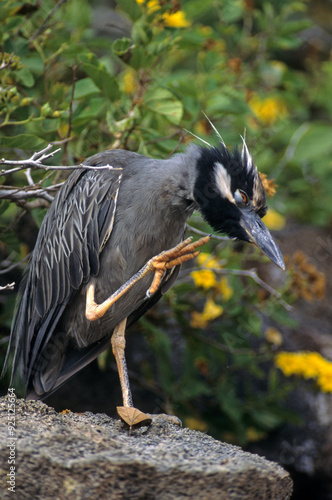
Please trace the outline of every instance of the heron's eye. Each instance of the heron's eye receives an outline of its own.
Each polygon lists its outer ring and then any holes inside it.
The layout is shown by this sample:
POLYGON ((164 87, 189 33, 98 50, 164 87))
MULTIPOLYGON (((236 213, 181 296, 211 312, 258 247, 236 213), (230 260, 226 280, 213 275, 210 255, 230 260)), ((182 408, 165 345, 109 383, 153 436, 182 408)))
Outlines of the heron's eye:
POLYGON ((247 205, 249 200, 247 195, 244 191, 240 190, 237 190, 234 195, 234 197, 235 201, 238 206, 242 206, 247 205))

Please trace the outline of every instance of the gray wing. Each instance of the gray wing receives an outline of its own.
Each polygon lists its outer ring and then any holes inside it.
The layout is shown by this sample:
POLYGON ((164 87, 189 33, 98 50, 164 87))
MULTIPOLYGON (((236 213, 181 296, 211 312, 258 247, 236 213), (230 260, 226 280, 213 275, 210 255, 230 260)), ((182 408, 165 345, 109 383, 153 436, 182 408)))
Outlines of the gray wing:
POLYGON ((21 287, 21 298, 14 319, 8 352, 14 347, 14 355, 12 379, 20 363, 24 382, 28 386, 34 373, 36 361, 48 342, 65 308, 70 303, 80 286, 99 272, 99 255, 112 230, 121 178, 121 170, 89 170, 81 168, 74 171, 58 193, 47 214, 40 229, 35 248, 31 259, 28 273, 21 287))

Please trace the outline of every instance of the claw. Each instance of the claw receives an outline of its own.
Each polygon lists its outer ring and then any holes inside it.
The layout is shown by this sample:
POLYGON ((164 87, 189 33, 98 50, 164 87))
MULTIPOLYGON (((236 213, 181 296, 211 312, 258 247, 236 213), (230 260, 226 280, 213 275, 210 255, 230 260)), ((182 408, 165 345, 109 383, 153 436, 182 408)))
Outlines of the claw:
POLYGON ((152 271, 154 268, 154 277, 151 285, 148 291, 151 296, 159 287, 161 280, 165 271, 170 269, 196 257, 200 251, 196 249, 210 240, 210 236, 206 236, 192 243, 192 237, 188 238, 173 248, 163 252, 150 260, 148 264, 152 271))

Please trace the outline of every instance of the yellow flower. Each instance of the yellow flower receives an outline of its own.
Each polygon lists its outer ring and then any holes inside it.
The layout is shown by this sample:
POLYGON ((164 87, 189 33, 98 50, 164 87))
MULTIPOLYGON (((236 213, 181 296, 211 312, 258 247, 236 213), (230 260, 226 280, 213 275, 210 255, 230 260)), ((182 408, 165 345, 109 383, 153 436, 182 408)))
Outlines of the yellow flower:
POLYGON ((316 352, 310 352, 304 351, 296 353, 281 352, 276 356, 275 361, 276 366, 280 368, 283 373, 287 376, 295 375, 300 376, 306 379, 316 379, 317 384, 323 392, 332 392, 332 362, 326 359, 316 352))
POLYGON ((326 367, 325 371, 319 375, 317 381, 318 385, 323 392, 331 392, 332 394, 332 366, 328 367, 326 367))
POLYGON ((208 324, 211 321, 222 315, 223 311, 223 307, 215 303, 210 296, 206 301, 203 312, 201 313, 194 311, 191 316, 191 320, 190 325, 194 328, 205 328, 208 324))
POLYGON ((269 209, 267 213, 264 217, 264 224, 271 230, 276 230, 274 231, 280 230, 285 227, 286 223, 286 221, 285 217, 274 210, 273 209, 269 209))
POLYGON ((228 281, 226 277, 222 277, 217 287, 222 296, 224 301, 226 302, 231 298, 233 294, 233 290, 229 285, 228 281))
POLYGON ((150 0, 146 2, 146 0, 136 0, 137 4, 141 5, 146 4, 147 6, 147 10, 148 14, 150 14, 158 10, 160 10, 161 7, 158 0, 150 0))
POLYGON ((194 281, 194 282, 197 287, 201 287, 205 289, 209 289, 214 287, 217 285, 217 281, 214 273, 210 270, 206 270, 202 269, 203 270, 199 270, 191 272, 191 276, 194 281))
POLYGON ((160 8, 161 8, 159 3, 158 0, 149 0, 147 4, 148 10, 148 14, 150 14, 156 11, 160 10, 160 8))
POLYGON ((197 261, 199 266, 209 268, 221 268, 219 260, 212 256, 208 253, 204 252, 200 252, 200 253, 197 257, 197 261))
POLYGON ((127 95, 132 94, 136 91, 138 86, 134 71, 130 69, 127 69, 123 77, 123 89, 124 91, 127 95))
POLYGON ((265 339, 271 344, 275 347, 279 347, 283 342, 282 333, 281 335, 280 331, 273 327, 268 327, 265 332, 265 339))
POLYGON ((187 20, 184 12, 180 10, 176 11, 178 12, 170 13, 166 13, 163 15, 163 19, 165 23, 166 26, 176 28, 185 28, 190 26, 191 25, 190 21, 187 20))
POLYGON ((278 97, 269 97, 262 99, 257 96, 253 96, 249 101, 249 105, 252 110, 258 119, 265 125, 271 125, 281 118, 287 115, 287 109, 286 105, 282 99, 278 97))

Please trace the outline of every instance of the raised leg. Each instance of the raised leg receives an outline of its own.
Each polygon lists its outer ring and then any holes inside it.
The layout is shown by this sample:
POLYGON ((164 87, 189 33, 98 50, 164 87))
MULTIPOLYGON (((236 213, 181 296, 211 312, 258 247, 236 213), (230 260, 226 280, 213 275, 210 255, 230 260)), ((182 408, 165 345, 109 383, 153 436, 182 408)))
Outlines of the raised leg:
POLYGON ((86 318, 93 321, 104 316, 107 310, 136 283, 141 279, 149 274, 154 273, 153 280, 146 294, 149 296, 157 290, 160 284, 163 275, 165 271, 196 257, 200 253, 196 249, 209 241, 210 237, 206 236, 194 242, 189 237, 172 249, 162 252, 148 261, 139 271, 107 299, 103 303, 98 305, 95 301, 94 297, 95 293, 95 286, 93 282, 89 287, 86 296, 86 318))

